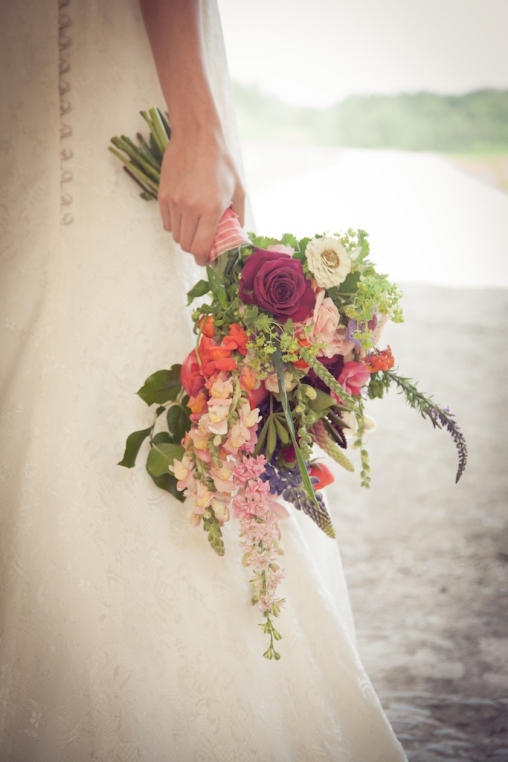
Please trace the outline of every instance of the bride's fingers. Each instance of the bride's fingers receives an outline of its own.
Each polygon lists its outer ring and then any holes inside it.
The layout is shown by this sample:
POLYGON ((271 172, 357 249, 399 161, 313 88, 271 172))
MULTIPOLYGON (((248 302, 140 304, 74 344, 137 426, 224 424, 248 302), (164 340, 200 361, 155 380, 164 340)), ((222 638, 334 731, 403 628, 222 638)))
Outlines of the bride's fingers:
POLYGON ((180 218, 179 233, 179 241, 180 247, 187 252, 192 252, 192 246, 196 231, 199 222, 199 218, 187 214, 180 218))
POLYGON ((242 185, 239 181, 235 187, 235 191, 232 200, 232 207, 233 211, 237 214, 239 218, 240 224, 243 228, 245 216, 245 192, 242 185))
POLYGON ((174 209, 171 214, 171 221, 172 227, 171 231, 172 233, 173 239, 176 243, 180 243, 181 235, 182 216, 174 209))
POLYGON ((164 230, 170 233, 172 229, 171 220, 171 216, 169 208, 167 204, 159 199, 159 208, 163 226, 164 230))
POLYGON ((197 226, 190 250, 194 257, 198 265, 205 266, 209 260, 209 256, 213 243, 220 216, 215 216, 200 217, 197 226))

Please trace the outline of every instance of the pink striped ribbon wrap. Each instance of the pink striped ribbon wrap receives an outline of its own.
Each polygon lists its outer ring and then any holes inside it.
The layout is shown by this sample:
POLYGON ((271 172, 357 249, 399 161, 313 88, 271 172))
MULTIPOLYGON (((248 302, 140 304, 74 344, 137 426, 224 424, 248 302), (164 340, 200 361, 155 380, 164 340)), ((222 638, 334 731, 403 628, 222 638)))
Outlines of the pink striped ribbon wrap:
POLYGON ((209 261, 212 262, 223 253, 244 244, 250 243, 250 241, 240 224, 238 216, 230 207, 224 213, 221 218, 217 228, 209 258, 209 261))

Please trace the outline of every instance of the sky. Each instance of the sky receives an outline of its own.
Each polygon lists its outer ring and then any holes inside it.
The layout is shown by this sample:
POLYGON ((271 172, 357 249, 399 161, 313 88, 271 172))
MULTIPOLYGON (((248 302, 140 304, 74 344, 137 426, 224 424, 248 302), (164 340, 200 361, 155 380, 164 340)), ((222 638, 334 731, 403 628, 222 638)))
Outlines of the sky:
POLYGON ((324 108, 353 94, 413 92, 427 90, 443 93, 461 93, 484 87, 508 89, 508 0, 218 0, 232 79, 245 84, 255 84, 266 93, 274 94, 291 103, 324 108))

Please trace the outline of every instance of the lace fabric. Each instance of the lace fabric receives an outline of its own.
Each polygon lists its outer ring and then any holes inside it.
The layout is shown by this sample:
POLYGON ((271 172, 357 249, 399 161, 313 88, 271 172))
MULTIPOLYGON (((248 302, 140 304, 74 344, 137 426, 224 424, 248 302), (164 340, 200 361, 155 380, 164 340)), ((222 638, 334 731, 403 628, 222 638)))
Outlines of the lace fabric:
MULTIPOLYGON (((356 652, 351 612, 338 550, 306 517, 295 513, 283 524, 286 607, 280 619, 282 661, 275 663, 263 660, 264 637, 259 628, 260 612, 249 605, 249 586, 240 558, 235 525, 225 527, 226 557, 218 559, 209 548, 204 533, 188 526, 185 507, 157 489, 142 470, 117 468, 127 432, 148 425, 151 415, 133 392, 153 370, 181 360, 191 347, 185 292, 198 276, 192 259, 174 247, 162 229, 155 204, 143 203, 106 148, 112 134, 133 134, 140 128, 139 110, 163 102, 136 0, 19 0, 3 7, 1 58, 4 109, 0 135, 2 248, 0 254, 1 369, 0 454, 1 511, 0 562, 0 745, 4 762, 160 762, 170 760, 236 760, 395 762, 404 758, 356 652)), ((213 2, 203 6, 211 78, 231 146, 238 151, 218 15, 213 2)))

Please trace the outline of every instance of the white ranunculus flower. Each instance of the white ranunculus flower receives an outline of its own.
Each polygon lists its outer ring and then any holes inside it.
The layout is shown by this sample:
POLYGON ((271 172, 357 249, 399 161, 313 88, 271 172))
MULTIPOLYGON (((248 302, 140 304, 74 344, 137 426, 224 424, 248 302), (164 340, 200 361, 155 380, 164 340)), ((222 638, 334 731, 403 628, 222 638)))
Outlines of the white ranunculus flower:
POLYGON ((334 286, 339 286, 345 279, 350 272, 352 263, 351 258, 342 245, 336 238, 329 236, 313 239, 307 244, 305 253, 309 269, 313 274, 318 285, 324 288, 330 288, 334 286))

